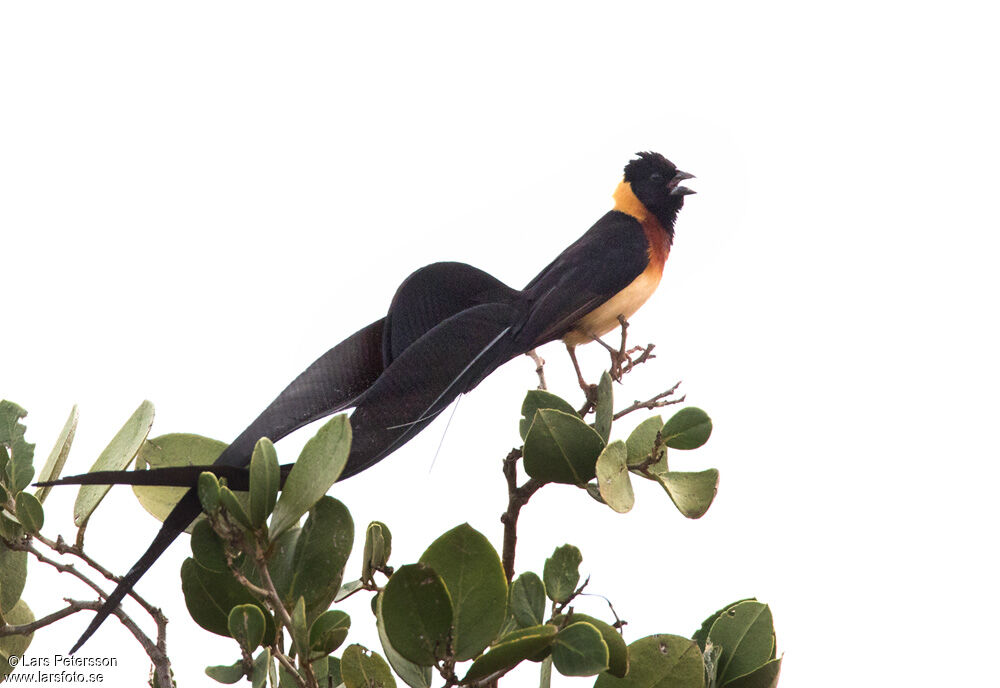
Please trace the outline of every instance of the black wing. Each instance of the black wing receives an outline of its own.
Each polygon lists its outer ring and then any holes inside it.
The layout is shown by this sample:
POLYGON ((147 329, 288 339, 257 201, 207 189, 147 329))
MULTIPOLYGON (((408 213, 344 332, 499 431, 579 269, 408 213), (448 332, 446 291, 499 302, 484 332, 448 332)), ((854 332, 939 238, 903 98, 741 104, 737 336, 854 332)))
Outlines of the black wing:
POLYGON ((579 319, 608 300, 635 280, 649 264, 649 243, 641 224, 634 218, 622 212, 613 210, 604 215, 591 229, 566 249, 524 288, 522 293, 527 305, 527 315, 523 323, 514 333, 516 340, 526 351, 561 337, 572 328, 579 319))

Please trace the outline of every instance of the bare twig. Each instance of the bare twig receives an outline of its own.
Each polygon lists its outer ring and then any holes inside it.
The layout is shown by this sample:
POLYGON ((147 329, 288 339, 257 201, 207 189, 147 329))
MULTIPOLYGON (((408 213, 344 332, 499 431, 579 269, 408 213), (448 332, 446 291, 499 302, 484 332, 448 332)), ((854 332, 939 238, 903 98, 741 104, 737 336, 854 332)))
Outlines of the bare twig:
POLYGON ((590 582, 590 577, 588 576, 586 580, 575 590, 572 593, 565 601, 553 605, 553 616, 557 616, 565 610, 575 598, 582 594, 584 590, 590 582))
POLYGON ((0 626, 0 638, 15 635, 27 635, 53 623, 85 609, 87 609, 78 603, 67 599, 69 606, 29 623, 20 625, 4 625, 0 626))
POLYGON ((230 572, 239 584, 255 595, 263 600, 269 599, 269 594, 266 589, 251 582, 239 568, 233 555, 227 550, 225 553, 230 572))
POLYGON ((107 599, 107 593, 90 578, 85 574, 77 569, 73 563, 65 564, 48 557, 36 548, 32 543, 30 537, 25 537, 24 539, 9 543, 10 548, 16 550, 25 551, 32 554, 39 562, 50 566, 60 573, 68 573, 82 582, 94 591, 97 595, 103 599, 107 599))
POLYGON ((504 525, 504 535, 502 560, 506 577, 509 582, 513 580, 514 572, 514 565, 517 537, 517 524, 521 508, 527 503, 530 498, 544 483, 531 477, 523 486, 517 486, 517 462, 522 456, 521 448, 512 450, 503 461, 503 470, 508 486, 508 508, 501 516, 501 521, 504 525))
POLYGON ((84 536, 87 528, 88 522, 84 522, 84 524, 78 529, 75 544, 76 547, 82 549, 84 544, 84 536))
POLYGON ((306 688, 307 685, 305 681, 298 672, 291 659, 283 652, 279 650, 276 646, 272 646, 271 650, 273 655, 278 661, 285 668, 295 681, 297 686, 300 688, 306 688))
MULTIPOLYGON (((79 559, 110 581, 118 584, 122 578, 116 575, 86 554, 78 545, 69 545, 60 534, 54 541, 40 534, 34 534, 34 538, 54 551, 63 555, 69 554, 79 559)), ((128 594, 151 616, 155 619, 163 617, 162 611, 148 602, 134 590, 130 590, 128 594)))
MULTIPOLYGON (((154 664, 158 678, 158 684, 163 688, 171 688, 172 684, 170 677, 170 664, 166 656, 162 655, 155 644, 119 606, 112 612, 131 633, 141 645, 154 664)), ((72 605, 77 605, 82 609, 97 611, 103 606, 101 601, 84 601, 66 600, 72 605)))
POLYGON ((539 379, 539 384, 538 389, 543 390, 547 390, 547 386, 544 374, 544 369, 545 361, 537 353, 534 348, 526 353, 535 363, 536 367, 535 371, 539 379))
MULTIPOLYGON (((166 628, 167 620, 160 610, 142 601, 143 605, 151 615, 157 627, 157 638, 156 643, 144 633, 130 616, 119 605, 112 612, 131 633, 141 645, 154 666, 154 671, 159 688, 172 688, 170 661, 166 653, 166 628)), ((18 541, 6 543, 11 549, 25 551, 33 555, 39 562, 50 566, 60 573, 68 573, 82 582, 99 596, 100 600, 88 602, 65 599, 70 606, 38 621, 47 621, 44 626, 82 610, 99 610, 108 594, 95 582, 72 563, 66 564, 50 558, 33 545, 31 537, 26 537, 18 541)), ((113 582, 119 580, 109 571, 98 564, 80 549, 74 546, 66 546, 61 537, 54 542, 42 536, 38 541, 60 553, 60 541, 68 554, 72 553, 113 582)))
POLYGON ((637 400, 631 405, 613 415, 613 419, 616 420, 628 414, 641 409, 652 409, 664 407, 670 405, 681 403, 686 400, 686 395, 673 399, 665 398, 674 394, 682 382, 679 381, 670 388, 645 401, 641 401, 637 400))
MULTIPOLYGON (((264 549, 259 540, 255 544, 255 563, 264 585, 264 590, 271 607, 280 618, 283 625, 292 633, 292 622, 291 617, 283 603, 267 567, 267 562, 264 549)), ((297 652, 300 659, 300 668, 304 676, 294 669, 289 669, 300 688, 318 688, 318 682, 311 664, 308 660, 309 647, 298 647, 297 652)), ((285 654, 275 647, 271 650, 277 657, 285 654)))

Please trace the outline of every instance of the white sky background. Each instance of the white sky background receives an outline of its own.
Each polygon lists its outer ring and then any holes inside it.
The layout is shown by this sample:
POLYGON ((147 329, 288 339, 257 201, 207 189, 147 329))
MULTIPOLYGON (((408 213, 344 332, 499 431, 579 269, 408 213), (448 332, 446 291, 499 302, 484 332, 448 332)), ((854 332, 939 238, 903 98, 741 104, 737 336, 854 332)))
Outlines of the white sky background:
MULTIPOLYGON (((981 3, 741 3, 636 3, 589 7, 392 4, 128 3, 4 4, 0 16, 0 270, 6 290, 0 362, 0 395, 23 405, 40 467, 74 402, 82 417, 67 472, 83 472, 144 397, 157 404, 155 433, 192 432, 229 440, 300 370, 340 339, 383 314, 396 285, 413 269, 435 260, 464 260, 520 287, 605 212, 625 161, 637 150, 657 150, 697 176, 659 292, 632 321, 635 342, 656 341, 659 358, 615 390, 621 401, 645 398, 681 378, 689 401, 712 414, 716 431, 705 449, 673 459, 677 467, 721 469, 717 502, 701 521, 685 521, 654 484, 639 484, 635 511, 618 516, 572 488, 546 488, 523 512, 518 568, 540 571, 545 557, 565 541, 580 546, 592 590, 613 597, 630 641, 655 631, 688 635, 720 605, 752 594, 773 606, 786 686, 981 684, 988 670, 979 660, 997 641, 994 550, 997 400, 998 105, 996 28, 981 3)), ((500 544, 504 488, 499 461, 515 443, 520 397, 536 382, 530 360, 508 364, 461 402, 432 469, 443 420, 375 468, 331 491, 351 508, 359 532, 376 517, 391 526, 396 565, 415 560, 435 536, 465 520, 500 544)), ((190 549, 179 541, 138 587, 170 617, 169 647, 181 685, 208 685, 202 667, 236 660, 235 644, 198 629, 184 609, 177 569, 190 549)), ((158 527, 120 487, 98 509, 87 535, 92 554, 116 570, 126 571, 158 527)), ((120 660, 104 681, 139 686, 149 667, 131 637, 112 619, 83 651, 120 660)), ((87 593, 34 567, 26 598, 39 616, 87 593)), ((37 634, 29 655, 66 652, 90 616, 82 614, 37 634)), ((579 395, 560 344, 543 350, 554 392, 579 395)), ((72 489, 48 500, 46 532, 71 537, 72 489)), ((353 640, 377 648, 366 600, 344 607, 354 618, 353 640)), ((583 362, 595 380, 607 357, 590 346, 583 362)), ((293 461, 306 434, 279 443, 279 457, 293 461)), ((635 414, 615 427, 620 438, 644 416, 635 414)), ((510 685, 538 680, 533 666, 510 685)))

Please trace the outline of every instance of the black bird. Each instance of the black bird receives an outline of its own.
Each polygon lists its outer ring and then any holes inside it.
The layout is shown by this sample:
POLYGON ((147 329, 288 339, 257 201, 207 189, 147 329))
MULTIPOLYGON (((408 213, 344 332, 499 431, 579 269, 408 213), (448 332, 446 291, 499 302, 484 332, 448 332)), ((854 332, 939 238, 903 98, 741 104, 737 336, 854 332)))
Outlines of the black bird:
MULTIPOLYGON (((574 348, 618 328, 619 316, 630 317, 657 288, 672 243, 675 220, 687 194, 695 193, 679 183, 692 177, 658 153, 641 152, 624 167, 624 178, 613 194, 615 206, 519 291, 469 265, 451 262, 436 263, 417 270, 399 286, 385 317, 363 328, 324 354, 301 374, 222 452, 211 470, 240 483, 256 442, 263 437, 276 441, 312 421, 352 407, 353 444, 341 480, 361 472, 387 456, 422 430, 460 394, 471 390, 502 364, 543 344, 562 338, 575 362, 574 348)), ((116 587, 71 651, 75 652, 91 636, 159 556, 201 512, 197 494, 191 489, 168 515, 153 542, 116 587)), ((45 484, 119 483, 193 485, 198 472, 162 469, 147 471, 98 472, 65 478, 45 484)))

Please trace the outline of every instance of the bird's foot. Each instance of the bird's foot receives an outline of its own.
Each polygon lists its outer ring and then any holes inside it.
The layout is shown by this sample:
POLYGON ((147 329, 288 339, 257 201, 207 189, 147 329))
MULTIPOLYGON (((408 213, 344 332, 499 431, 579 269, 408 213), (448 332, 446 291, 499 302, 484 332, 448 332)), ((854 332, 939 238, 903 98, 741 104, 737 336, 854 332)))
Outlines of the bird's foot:
POLYGON ((638 365, 656 356, 652 352, 654 345, 651 343, 644 347, 638 345, 630 348, 625 351, 622 357, 617 358, 612 355, 613 363, 617 362, 619 372, 621 377, 627 374, 638 365), (639 354, 634 358, 632 357, 636 354, 639 354))
POLYGON ((654 345, 651 343, 644 347, 639 345, 627 348, 627 332, 629 324, 624 315, 618 315, 621 329, 621 335, 620 346, 616 349, 596 337, 593 338, 608 351, 611 359, 610 375, 616 381, 620 383, 623 377, 638 365, 654 357, 652 353, 654 345), (634 354, 640 354, 634 358, 634 354))

